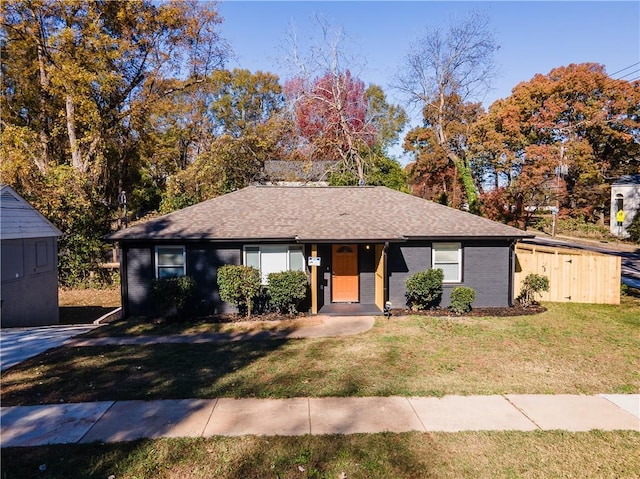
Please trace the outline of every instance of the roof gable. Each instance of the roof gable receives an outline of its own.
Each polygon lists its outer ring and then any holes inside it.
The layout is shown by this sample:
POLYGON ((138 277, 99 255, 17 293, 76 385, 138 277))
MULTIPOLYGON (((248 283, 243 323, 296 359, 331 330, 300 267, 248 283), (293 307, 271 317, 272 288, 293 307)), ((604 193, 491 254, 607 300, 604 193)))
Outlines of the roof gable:
POLYGON ((8 185, 2 185, 0 188, 0 239, 11 239, 40 238, 47 237, 57 237, 63 235, 60 231, 31 205, 25 200, 8 185))
POLYGON ((640 174, 636 174, 634 175, 628 175, 622 176, 614 181, 612 185, 616 186, 629 185, 640 185, 640 174))
POLYGON ((151 220, 117 232, 108 237, 112 240, 200 240, 223 241, 228 240, 261 241, 339 242, 354 241, 403 241, 409 239, 500 238, 516 238, 533 236, 524 231, 484 218, 384 187, 297 187, 251 186, 151 220))

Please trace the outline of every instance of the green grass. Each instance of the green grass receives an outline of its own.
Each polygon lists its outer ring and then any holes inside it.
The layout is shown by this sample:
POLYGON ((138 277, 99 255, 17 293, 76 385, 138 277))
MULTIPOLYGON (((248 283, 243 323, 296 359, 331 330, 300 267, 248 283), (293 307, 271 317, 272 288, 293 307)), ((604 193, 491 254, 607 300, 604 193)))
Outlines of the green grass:
POLYGON ((96 478, 105 479, 113 474, 116 478, 220 478, 350 478, 553 478, 560 477, 583 478, 636 478, 640 476, 640 434, 632 432, 604 432, 572 433, 551 431, 547 432, 494 432, 371 434, 287 437, 261 437, 173 439, 147 440, 115 444, 62 445, 31 448, 11 448, 2 450, 2 477, 8 479, 96 478), (46 472, 38 471, 41 464, 46 465, 46 472))
POLYGON ((246 397, 272 398, 346 396, 439 396, 449 394, 555 394, 637 393, 640 389, 640 300, 627 298, 623 305, 548 304, 548 311, 535 316, 449 319, 418 316, 377 320, 373 330, 359 335, 331 338, 181 345, 159 344, 150 346, 64 347, 40 355, 5 371, 2 380, 2 406, 105 400, 246 397))

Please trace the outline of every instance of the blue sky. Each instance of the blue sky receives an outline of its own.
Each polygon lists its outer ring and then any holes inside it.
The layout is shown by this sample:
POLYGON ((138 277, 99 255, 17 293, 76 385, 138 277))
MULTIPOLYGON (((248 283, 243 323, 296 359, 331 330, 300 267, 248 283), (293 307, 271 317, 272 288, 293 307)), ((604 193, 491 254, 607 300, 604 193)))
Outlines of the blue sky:
POLYGON ((227 66, 277 73, 283 81, 288 73, 279 60, 288 46, 287 33, 293 24, 298 35, 319 34, 314 18, 318 13, 332 25, 340 26, 349 37, 347 48, 360 65, 352 69, 366 84, 373 83, 382 86, 393 101, 400 102, 388 88, 392 77, 413 41, 423 33, 427 27, 440 25, 444 28, 451 17, 464 17, 472 10, 480 10, 488 15, 497 40, 501 47, 496 58, 500 74, 487 96, 479 99, 487 106, 497 99, 507 97, 518 83, 529 80, 537 73, 546 74, 553 68, 574 63, 593 62, 605 65, 607 72, 615 78, 630 74, 626 79, 640 78, 640 64, 619 73, 615 73, 640 62, 640 1, 609 2, 605 1, 533 2, 393 1, 251 1, 227 0, 219 2, 219 9, 224 19, 221 28, 222 35, 229 41, 237 58, 227 66))

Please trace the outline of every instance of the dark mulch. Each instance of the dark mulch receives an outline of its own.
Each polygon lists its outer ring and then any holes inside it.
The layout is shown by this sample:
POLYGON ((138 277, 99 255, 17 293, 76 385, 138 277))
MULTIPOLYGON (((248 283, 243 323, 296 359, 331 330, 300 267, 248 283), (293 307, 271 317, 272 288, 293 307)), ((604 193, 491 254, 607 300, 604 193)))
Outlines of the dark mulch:
POLYGON ((498 307, 474 308, 469 312, 462 315, 456 314, 446 308, 434 308, 427 310, 414 311, 409 309, 391 309, 392 316, 401 316, 410 315, 460 317, 458 316, 473 317, 489 317, 487 316, 501 317, 522 316, 539 314, 547 310, 544 306, 538 305, 533 305, 528 307, 518 306, 509 307, 498 307))

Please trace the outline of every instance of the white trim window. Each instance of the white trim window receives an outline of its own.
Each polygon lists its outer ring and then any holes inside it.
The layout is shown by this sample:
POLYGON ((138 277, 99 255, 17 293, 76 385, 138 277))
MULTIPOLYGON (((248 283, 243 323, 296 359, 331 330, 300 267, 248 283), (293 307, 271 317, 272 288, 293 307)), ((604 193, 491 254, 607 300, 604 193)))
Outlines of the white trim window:
POLYGON ((155 277, 161 279, 182 276, 186 275, 186 252, 184 246, 155 246, 155 277))
POLYGON ((444 273, 443 283, 460 283, 462 280, 462 250, 461 243, 433 243, 432 248, 432 269, 442 269, 444 273))
POLYGON ((262 284, 268 284, 268 274, 275 272, 290 271, 304 271, 305 267, 304 254, 304 245, 250 245, 244 246, 244 265, 254 267, 260 270, 261 276, 262 284))

